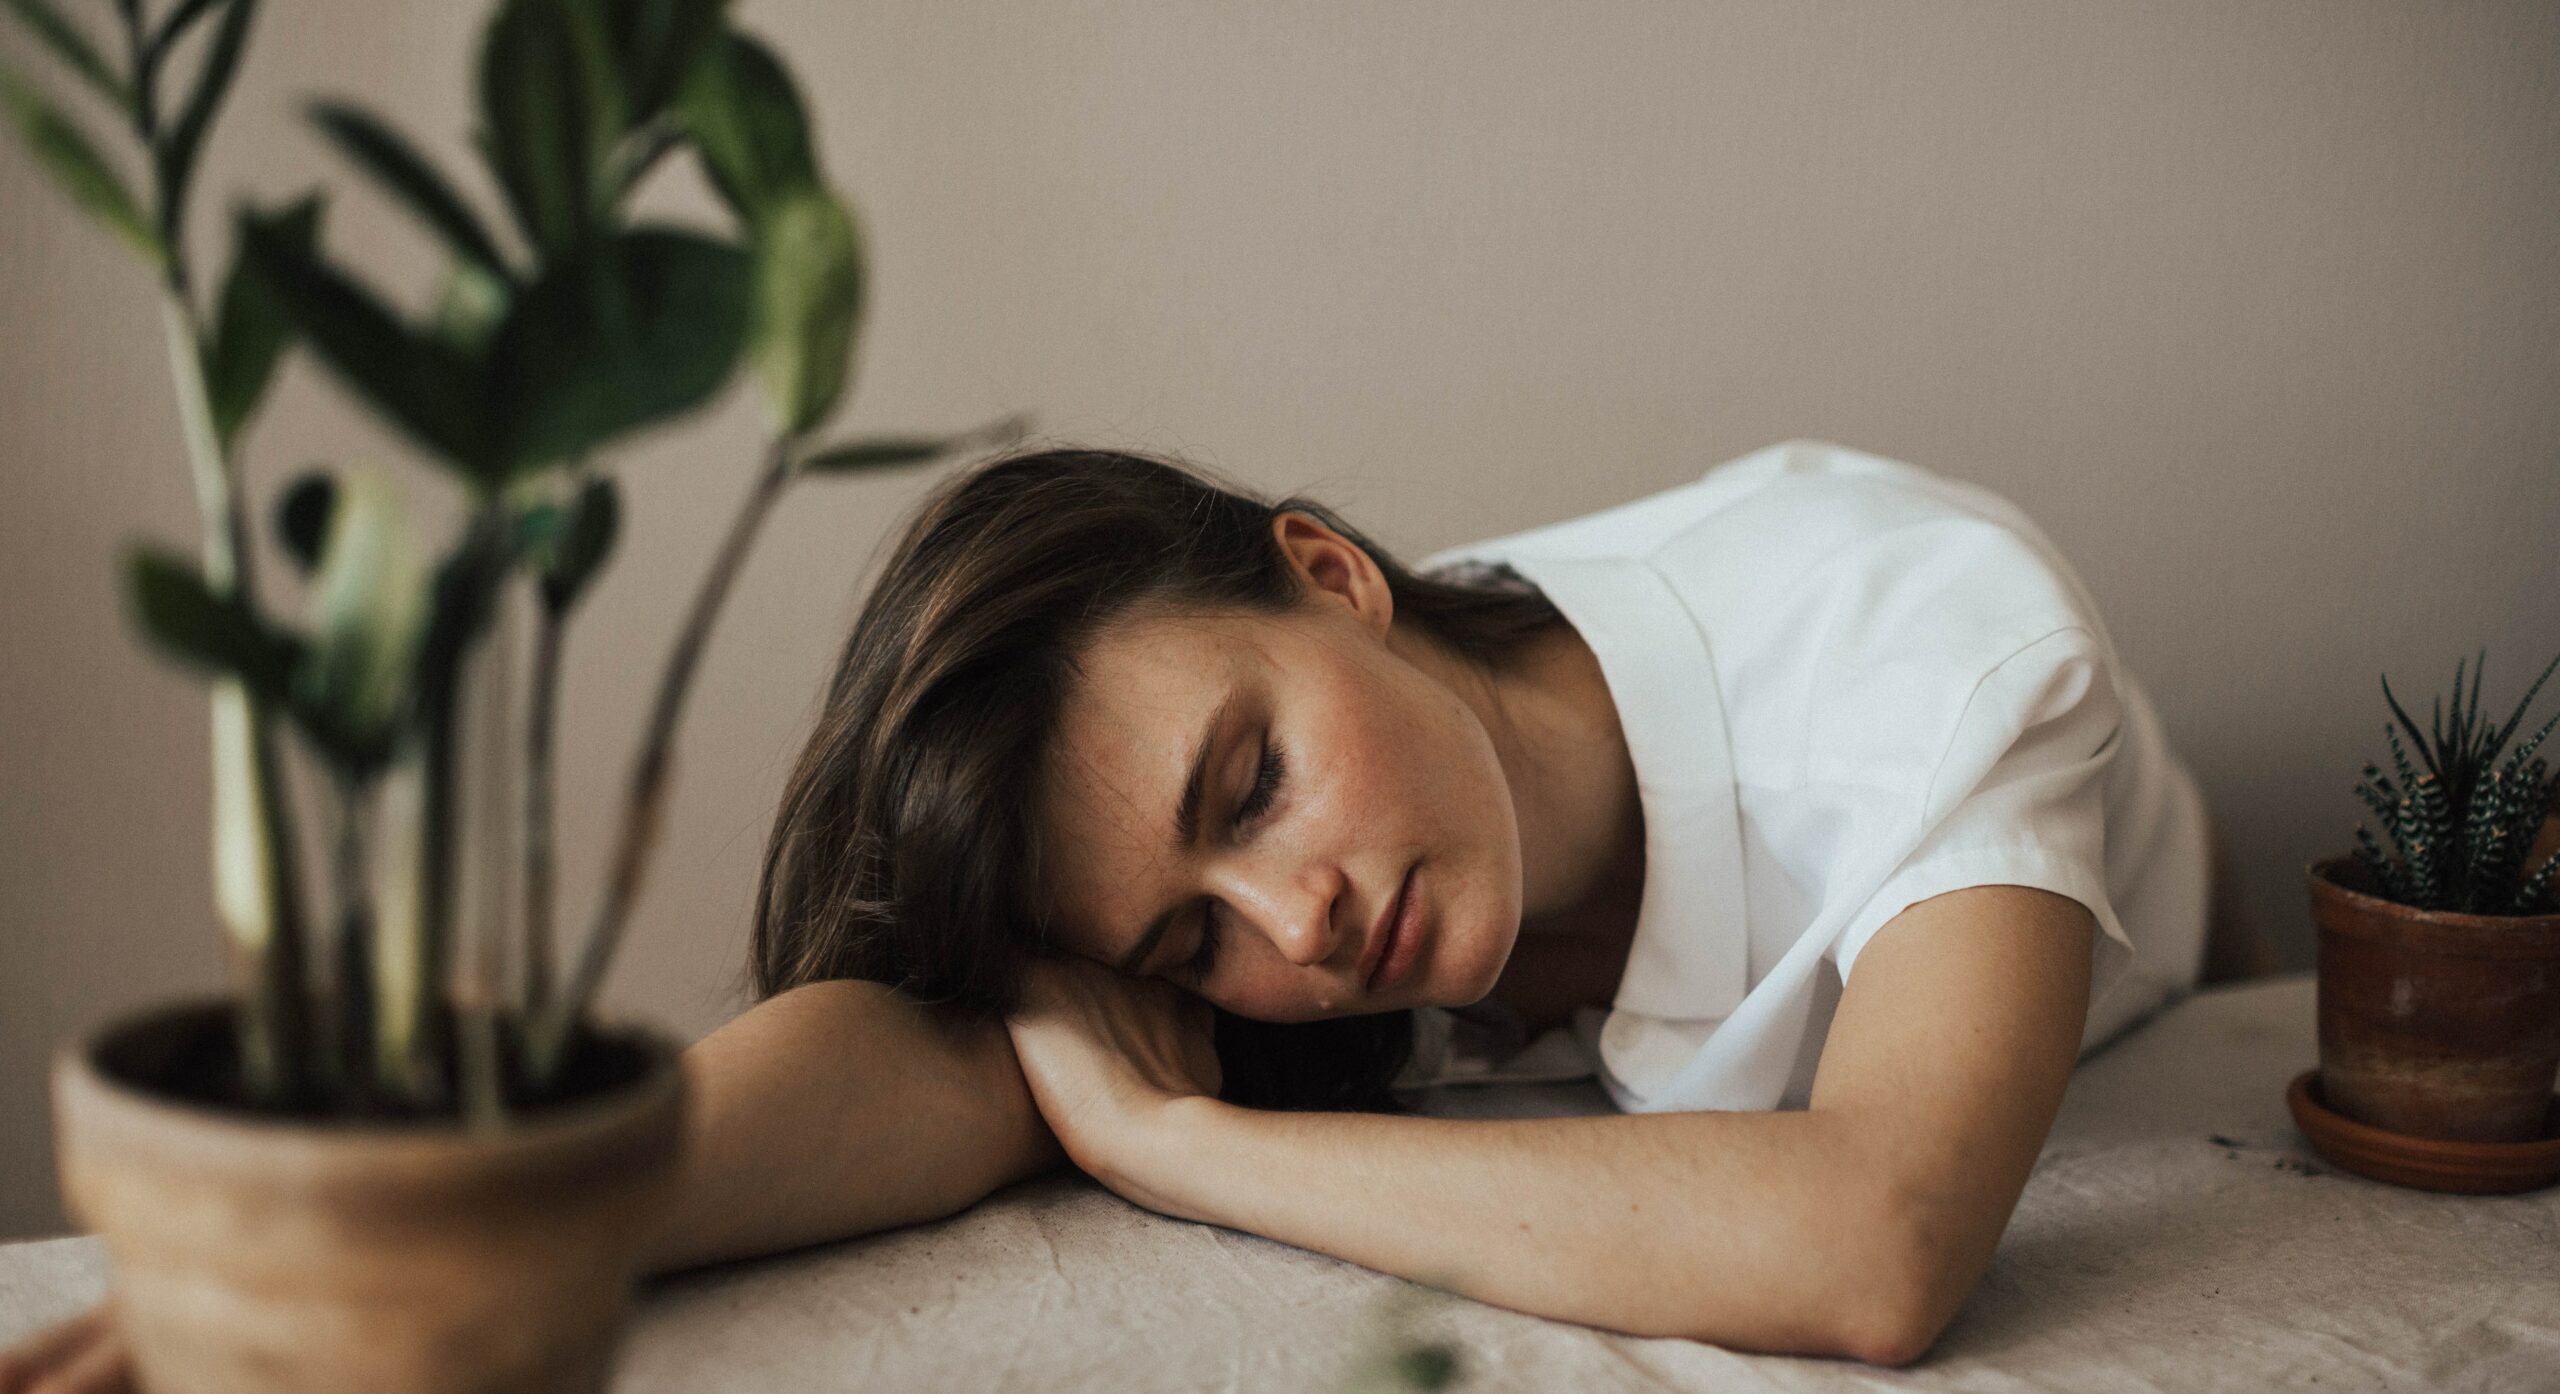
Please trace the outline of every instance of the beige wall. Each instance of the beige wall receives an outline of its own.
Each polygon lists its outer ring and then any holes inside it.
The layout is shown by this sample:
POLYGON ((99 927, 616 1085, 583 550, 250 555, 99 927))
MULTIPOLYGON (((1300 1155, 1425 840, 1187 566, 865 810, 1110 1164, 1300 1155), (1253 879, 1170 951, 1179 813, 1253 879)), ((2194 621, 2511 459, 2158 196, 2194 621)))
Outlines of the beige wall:
MULTIPOLYGON (((1794 3, 868 4, 742 0, 742 15, 791 52, 825 124, 825 158, 865 211, 877 281, 855 422, 870 429, 949 428, 1024 406, 1059 438, 1182 451, 1276 489, 1312 488, 1408 554, 1599 508, 1785 436, 1823 436, 1981 482, 2013 497, 2075 558, 2227 825, 2256 909, 2306 965, 2297 868, 2345 845, 2355 768, 2379 739, 2378 668, 2427 693, 2475 643, 2491 648, 2494 700, 2559 644, 2560 11, 2545 3, 1817 4, 1794 3)), ((0 1236, 55 1230, 41 1070, 50 1043, 137 1003, 218 980, 206 891, 206 707, 199 687, 143 655, 118 615, 110 559, 135 534, 187 542, 195 526, 146 282, 65 209, 12 148, 0 168, 0 1134, 0 1236)), ((769 812, 876 541, 921 485, 906 477, 813 488, 790 500, 732 600, 682 745, 682 796, 610 999, 691 1036, 735 1011, 746 905, 769 812)), ((418 285, 428 254, 323 157, 290 108, 302 93, 361 94, 459 160, 472 6, 274 0, 202 187, 282 195, 325 171, 340 190, 330 241, 418 285)), ((695 430, 630 455, 626 545, 572 644, 565 767, 569 905, 587 904, 611 799, 668 629, 750 467, 755 413, 737 400, 695 430)), ((260 481, 306 460, 398 455, 297 365, 253 443, 260 481)))

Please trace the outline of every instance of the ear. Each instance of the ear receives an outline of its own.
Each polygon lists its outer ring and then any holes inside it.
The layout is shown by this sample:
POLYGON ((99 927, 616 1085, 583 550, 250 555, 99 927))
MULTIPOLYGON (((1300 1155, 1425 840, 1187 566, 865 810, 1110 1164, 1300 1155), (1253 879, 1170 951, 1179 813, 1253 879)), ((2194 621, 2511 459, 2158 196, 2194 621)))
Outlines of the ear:
POLYGON ((1276 515, 1272 525, 1276 543, 1298 573, 1304 589, 1317 601, 1338 604, 1380 635, 1387 633, 1393 617, 1393 598, 1385 577, 1365 549, 1310 515, 1285 510, 1276 515))

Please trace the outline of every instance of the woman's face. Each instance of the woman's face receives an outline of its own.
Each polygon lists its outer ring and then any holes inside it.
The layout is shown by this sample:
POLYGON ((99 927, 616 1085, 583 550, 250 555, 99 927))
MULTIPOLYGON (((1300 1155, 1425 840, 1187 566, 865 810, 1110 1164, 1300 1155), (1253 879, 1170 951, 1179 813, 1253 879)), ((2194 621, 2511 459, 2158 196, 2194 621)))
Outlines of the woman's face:
POLYGON ((1039 889, 1055 933, 1071 950, 1140 976, 1162 976, 1239 1015, 1275 1023, 1481 999, 1494 986, 1520 927, 1523 879, 1513 797, 1493 742, 1475 708, 1453 687, 1453 662, 1394 626, 1386 582, 1362 549, 1305 515, 1283 514, 1274 529, 1305 584, 1301 605, 1282 616, 1154 611, 1130 616, 1097 635, 1083 654, 1041 782, 1039 889), (1378 928, 1408 883, 1415 940, 1384 962, 1378 928), (1192 834, 1177 831, 1198 756, 1192 834), (1363 971, 1376 966, 1395 976, 1372 990, 1363 971))

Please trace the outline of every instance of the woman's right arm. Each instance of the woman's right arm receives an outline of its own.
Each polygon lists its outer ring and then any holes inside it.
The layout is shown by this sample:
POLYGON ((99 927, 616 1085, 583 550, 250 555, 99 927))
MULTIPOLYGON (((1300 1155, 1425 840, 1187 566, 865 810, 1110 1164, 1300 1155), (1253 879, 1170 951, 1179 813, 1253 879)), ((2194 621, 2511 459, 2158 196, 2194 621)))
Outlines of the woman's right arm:
POLYGON ((1065 1154, 1037 1110, 1001 1020, 974 1026, 948 1022, 882 984, 839 979, 803 985, 757 1004, 685 1051, 691 1128, 677 1201, 644 1254, 644 1271, 661 1273, 946 1217, 1006 1185, 1065 1164, 1065 1154))
MULTIPOLYGON (((1038 1113, 1001 1021, 973 1027, 945 1022, 882 984, 831 980, 797 988, 761 1002, 684 1051, 690 1132, 672 1212, 643 1252, 644 1271, 662 1273, 945 1217, 965 1209, 998 1188, 1064 1164, 1066 1155, 1038 1113)), ((0 1394, 17 1394, 48 1375, 68 1394, 123 1394, 132 1387, 110 1312, 104 1304, 0 1352, 0 1394)))

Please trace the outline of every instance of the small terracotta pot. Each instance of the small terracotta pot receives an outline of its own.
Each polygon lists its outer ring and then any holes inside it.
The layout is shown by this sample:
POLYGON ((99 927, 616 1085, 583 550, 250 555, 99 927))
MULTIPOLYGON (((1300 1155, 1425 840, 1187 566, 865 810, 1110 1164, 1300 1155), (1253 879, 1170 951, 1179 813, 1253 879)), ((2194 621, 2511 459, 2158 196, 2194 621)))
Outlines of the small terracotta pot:
POLYGON ((2317 936, 2317 999, 2321 1088, 2331 1109, 2368 1125, 2407 1136, 2481 1142, 2519 1142, 2539 1135, 2560 1069, 2560 915, 2486 916, 2418 909, 2381 898, 2366 869, 2351 856, 2313 863, 2306 872, 2317 936))
POLYGON ((675 1047, 649 1033, 619 1028, 590 1038, 600 1088, 567 1101, 522 1112, 501 1130, 467 1131, 455 1122, 351 1122, 271 1117, 189 1101, 162 1085, 229 1041, 229 1006, 200 1000, 138 1014, 58 1052, 52 1069, 59 1172, 70 1213, 105 1240, 113 1261, 116 1316, 142 1386, 158 1394, 428 1394, 603 1390, 646 1237, 671 1196, 683 1130, 683 1085, 675 1047))

